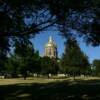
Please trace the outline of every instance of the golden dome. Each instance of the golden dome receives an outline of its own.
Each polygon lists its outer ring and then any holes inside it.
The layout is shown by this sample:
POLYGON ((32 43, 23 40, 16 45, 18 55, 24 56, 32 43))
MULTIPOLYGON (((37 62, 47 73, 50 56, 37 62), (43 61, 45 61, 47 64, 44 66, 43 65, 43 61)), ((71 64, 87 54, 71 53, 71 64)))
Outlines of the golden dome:
POLYGON ((52 36, 50 36, 48 41, 45 46, 46 47, 56 47, 56 45, 53 40, 52 36))

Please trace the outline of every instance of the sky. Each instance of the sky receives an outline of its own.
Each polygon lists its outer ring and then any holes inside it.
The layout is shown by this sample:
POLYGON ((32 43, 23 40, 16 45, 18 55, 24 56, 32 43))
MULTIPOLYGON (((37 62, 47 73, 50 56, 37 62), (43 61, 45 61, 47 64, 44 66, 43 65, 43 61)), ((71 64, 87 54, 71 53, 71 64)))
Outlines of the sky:
MULTIPOLYGON (((56 32, 52 31, 47 31, 36 35, 32 40, 32 42, 34 46, 35 50, 39 50, 39 53, 42 57, 44 54, 44 47, 47 42, 48 42, 49 36, 52 36, 53 38, 53 39, 57 45, 58 55, 58 57, 61 57, 63 52, 64 52, 64 41, 65 41, 64 37, 63 37, 56 32)), ((82 39, 78 39, 78 42, 81 49, 88 57, 90 63, 93 63, 91 62, 95 59, 100 59, 100 46, 96 47, 93 47, 89 45, 87 47, 86 43, 83 42, 82 39)))

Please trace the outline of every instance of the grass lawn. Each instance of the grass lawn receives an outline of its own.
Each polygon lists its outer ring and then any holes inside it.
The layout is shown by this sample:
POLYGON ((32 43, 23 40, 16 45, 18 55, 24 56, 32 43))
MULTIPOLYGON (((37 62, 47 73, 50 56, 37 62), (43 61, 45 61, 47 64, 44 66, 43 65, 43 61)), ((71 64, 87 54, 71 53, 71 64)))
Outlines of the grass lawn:
POLYGON ((20 79, 22 78, 16 79, 0 79, 0 100, 100 100, 100 78, 90 77, 83 78, 77 77, 74 81, 73 78, 60 79, 56 79, 38 78, 29 78, 26 80, 20 79))

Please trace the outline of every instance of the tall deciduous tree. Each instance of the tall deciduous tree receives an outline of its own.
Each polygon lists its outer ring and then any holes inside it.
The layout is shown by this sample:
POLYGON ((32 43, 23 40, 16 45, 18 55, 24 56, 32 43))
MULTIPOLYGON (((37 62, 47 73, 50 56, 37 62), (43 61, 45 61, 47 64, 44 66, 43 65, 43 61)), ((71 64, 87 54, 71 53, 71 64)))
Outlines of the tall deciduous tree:
POLYGON ((62 57, 61 63, 62 63, 61 69, 66 73, 73 74, 71 75, 79 74, 79 75, 85 71, 83 70, 87 70, 86 69, 89 65, 89 63, 87 57, 81 50, 76 40, 74 39, 76 38, 69 38, 65 43, 65 51, 62 57))

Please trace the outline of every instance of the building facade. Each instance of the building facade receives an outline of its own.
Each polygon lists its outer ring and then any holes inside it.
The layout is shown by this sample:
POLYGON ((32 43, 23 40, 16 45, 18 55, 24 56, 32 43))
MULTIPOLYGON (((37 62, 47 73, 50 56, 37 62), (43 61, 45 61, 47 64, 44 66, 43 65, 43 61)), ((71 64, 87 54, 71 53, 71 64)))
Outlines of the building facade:
POLYGON ((48 41, 45 46, 45 50, 44 55, 45 56, 52 58, 57 58, 57 53, 58 55, 57 50, 57 46, 52 37, 50 36, 48 41))

